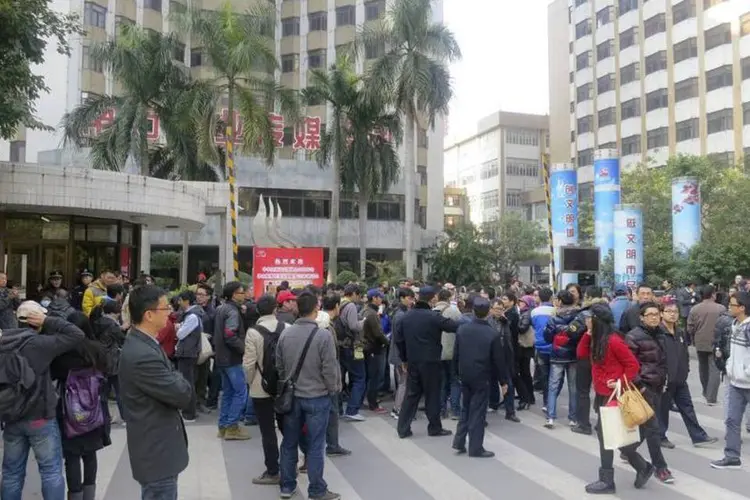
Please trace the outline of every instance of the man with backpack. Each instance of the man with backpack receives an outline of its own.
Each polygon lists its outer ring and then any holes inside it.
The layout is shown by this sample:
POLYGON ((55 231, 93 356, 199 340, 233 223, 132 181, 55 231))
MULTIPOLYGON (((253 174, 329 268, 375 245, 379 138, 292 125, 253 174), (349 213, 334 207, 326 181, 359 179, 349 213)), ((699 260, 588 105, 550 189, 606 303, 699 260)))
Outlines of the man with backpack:
POLYGON ((282 428, 281 417, 274 412, 274 398, 276 394, 278 382, 278 372, 275 366, 275 356, 276 346, 281 333, 288 325, 276 318, 276 299, 273 295, 267 294, 259 298, 255 306, 260 316, 256 324, 247 330, 243 360, 243 366, 250 388, 249 390, 260 430, 266 469, 261 475, 253 479, 253 484, 268 485, 278 485, 280 481, 279 474, 279 448, 274 421, 278 421, 278 428, 282 428))
POLYGON ((59 500, 65 497, 65 485, 60 430, 56 417, 57 395, 49 372, 52 361, 60 355, 73 349, 84 340, 84 334, 79 328, 63 319, 46 316, 47 311, 36 302, 26 301, 20 305, 16 313, 20 328, 2 330, 0 338, 0 401, 0 420, 4 424, 3 443, 2 482, 0 486, 0 497, 4 500, 22 500, 29 449, 33 449, 42 482, 42 495, 45 500, 59 500))

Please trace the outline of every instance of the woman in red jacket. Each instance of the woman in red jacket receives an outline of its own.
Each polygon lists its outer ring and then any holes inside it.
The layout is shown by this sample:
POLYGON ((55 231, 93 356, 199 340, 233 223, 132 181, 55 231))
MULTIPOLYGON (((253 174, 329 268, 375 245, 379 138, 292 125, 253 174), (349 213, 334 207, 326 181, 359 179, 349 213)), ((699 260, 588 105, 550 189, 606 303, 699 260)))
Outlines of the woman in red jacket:
MULTIPOLYGON (((639 372, 639 363, 625 342, 621 334, 613 329, 614 318, 608 304, 594 304, 589 308, 590 314, 585 319, 587 330, 586 335, 590 335, 590 357, 592 365, 592 380, 595 393, 594 407, 597 413, 599 408, 606 405, 609 398, 618 381, 632 380, 639 372)), ((613 461, 614 451, 605 449, 600 418, 596 426, 596 430, 599 443, 601 464, 598 481, 586 485, 585 491, 590 494, 615 494, 613 461)), ((635 488, 642 488, 653 474, 654 468, 637 451, 640 442, 621 448, 620 451, 636 471, 635 488)))

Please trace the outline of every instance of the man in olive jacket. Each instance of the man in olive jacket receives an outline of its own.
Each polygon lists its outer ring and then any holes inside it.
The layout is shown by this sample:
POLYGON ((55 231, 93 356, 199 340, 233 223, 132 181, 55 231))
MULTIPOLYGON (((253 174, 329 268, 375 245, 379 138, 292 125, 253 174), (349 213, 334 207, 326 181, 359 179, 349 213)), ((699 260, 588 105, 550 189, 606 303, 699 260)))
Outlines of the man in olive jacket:
POLYGON ((177 498, 178 475, 187 467, 189 459, 187 436, 180 411, 188 409, 193 402, 195 395, 192 385, 174 368, 156 339, 157 334, 165 325, 171 309, 165 293, 155 285, 144 285, 133 290, 129 297, 129 309, 133 326, 127 336, 120 355, 119 373, 122 403, 126 428, 128 450, 133 478, 140 483, 144 500, 158 500, 166 498, 177 498))

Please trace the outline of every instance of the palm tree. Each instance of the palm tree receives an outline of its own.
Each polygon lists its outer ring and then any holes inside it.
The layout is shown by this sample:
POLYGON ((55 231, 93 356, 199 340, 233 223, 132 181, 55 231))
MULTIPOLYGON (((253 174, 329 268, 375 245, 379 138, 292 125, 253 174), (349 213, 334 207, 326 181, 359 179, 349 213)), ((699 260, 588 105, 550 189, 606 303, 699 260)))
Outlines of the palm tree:
POLYGON ((340 215, 341 174, 343 170, 349 132, 347 128, 347 114, 357 97, 360 80, 348 58, 344 56, 339 58, 330 68, 328 72, 320 70, 312 70, 309 79, 310 85, 302 91, 302 100, 305 105, 312 105, 323 102, 327 103, 332 110, 332 119, 321 138, 320 150, 315 154, 319 168, 333 167, 333 181, 331 201, 331 211, 329 237, 329 250, 327 283, 335 283, 338 272, 338 242, 340 215))
MULTIPOLYGON (((269 166, 273 165, 275 153, 274 126, 269 114, 278 108, 285 119, 296 122, 300 113, 297 92, 277 85, 273 73, 278 67, 273 41, 275 11, 268 3, 256 5, 241 13, 234 10, 228 0, 220 10, 191 10, 185 14, 177 13, 176 22, 191 33, 211 62, 215 78, 203 82, 197 107, 200 111, 202 124, 199 147, 201 157, 212 163, 217 163, 219 158, 214 147, 215 133, 220 123, 217 113, 226 101, 227 114, 225 138, 226 164, 230 193, 230 208, 233 228, 236 228, 236 201, 234 151, 236 136, 235 109, 242 118, 242 151, 247 154, 259 154, 269 166)), ((239 273, 237 231, 232 230, 234 275, 239 273)))
POLYGON ((356 188, 358 195, 358 206, 360 253, 360 275, 364 280, 366 271, 366 245, 368 205, 370 201, 376 194, 385 192, 398 181, 400 166, 397 149, 402 139, 402 131, 398 112, 388 112, 388 103, 372 93, 360 89, 348 112, 349 137, 344 157, 341 179, 343 192, 351 192, 356 188))
POLYGON ((130 157, 139 167, 141 174, 186 179, 216 180, 216 171, 211 165, 197 161, 196 123, 191 118, 195 90, 186 67, 172 58, 179 43, 175 36, 148 31, 124 24, 116 39, 92 46, 90 52, 92 60, 106 68, 123 89, 121 95, 91 95, 72 111, 64 116, 62 121, 64 144, 72 143, 78 147, 90 146, 93 167, 107 170, 122 171, 130 157), (155 114, 166 136, 166 145, 148 145, 149 113, 155 114), (92 124, 110 110, 115 110, 114 120, 95 137, 89 135, 92 124))
POLYGON ((422 118, 426 118, 429 126, 434 127, 436 116, 447 114, 452 92, 448 63, 461 59, 460 49, 453 34, 442 23, 433 23, 431 0, 396 0, 383 20, 373 25, 365 25, 358 35, 354 47, 357 54, 362 55, 367 47, 384 47, 384 55, 375 61, 369 72, 373 85, 369 88, 392 98, 394 106, 405 116, 405 143, 405 223, 406 275, 411 276, 415 266, 415 256, 413 252, 415 191, 414 180, 416 168, 415 155, 415 134, 417 125, 422 118))

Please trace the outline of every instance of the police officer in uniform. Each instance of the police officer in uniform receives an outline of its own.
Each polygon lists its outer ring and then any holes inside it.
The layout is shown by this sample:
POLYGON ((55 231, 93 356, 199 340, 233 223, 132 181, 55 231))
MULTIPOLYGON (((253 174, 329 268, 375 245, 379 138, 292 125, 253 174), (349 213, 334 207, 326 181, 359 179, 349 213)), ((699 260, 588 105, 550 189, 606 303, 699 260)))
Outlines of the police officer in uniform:
POLYGON ((469 456, 484 458, 494 457, 494 453, 484 449, 483 443, 491 380, 498 380, 504 396, 507 391, 507 371, 501 334, 487 322, 491 304, 486 298, 476 297, 473 305, 474 319, 459 328, 454 349, 454 359, 461 382, 462 396, 462 412, 452 447, 460 453, 466 453, 466 439, 468 433, 469 449, 469 456))

